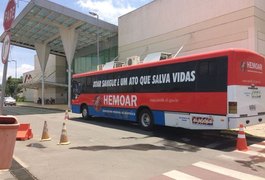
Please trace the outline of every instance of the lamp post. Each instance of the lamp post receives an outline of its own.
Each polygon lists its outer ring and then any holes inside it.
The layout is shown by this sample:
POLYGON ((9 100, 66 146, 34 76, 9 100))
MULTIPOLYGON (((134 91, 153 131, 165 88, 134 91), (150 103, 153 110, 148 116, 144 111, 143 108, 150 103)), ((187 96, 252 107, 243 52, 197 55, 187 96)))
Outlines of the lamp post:
POLYGON ((99 15, 97 13, 93 12, 90 11, 89 14, 93 16, 96 16, 97 20, 97 28, 96 32, 97 46, 97 63, 99 66, 100 61, 99 63, 99 25, 98 27, 99 19, 99 15))
POLYGON ((15 60, 9 60, 9 62, 15 62, 15 78, 17 78, 17 61, 15 60))

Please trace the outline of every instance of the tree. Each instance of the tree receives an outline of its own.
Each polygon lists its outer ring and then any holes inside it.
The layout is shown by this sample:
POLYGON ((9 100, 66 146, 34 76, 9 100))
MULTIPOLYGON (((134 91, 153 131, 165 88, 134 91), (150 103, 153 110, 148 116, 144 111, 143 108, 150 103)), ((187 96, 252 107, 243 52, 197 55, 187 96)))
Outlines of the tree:
POLYGON ((7 97, 8 96, 17 97, 17 94, 21 92, 22 90, 22 88, 17 85, 21 84, 23 81, 22 82, 22 77, 20 78, 13 78, 10 76, 9 76, 6 82, 6 87, 5 92, 7 97))

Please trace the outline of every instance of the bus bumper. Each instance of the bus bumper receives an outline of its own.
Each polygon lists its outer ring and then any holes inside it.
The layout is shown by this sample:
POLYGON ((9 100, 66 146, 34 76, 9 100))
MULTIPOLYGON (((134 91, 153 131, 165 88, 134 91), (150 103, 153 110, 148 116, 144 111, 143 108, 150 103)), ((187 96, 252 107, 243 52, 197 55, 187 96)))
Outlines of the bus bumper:
POLYGON ((229 122, 228 120, 229 125, 228 123, 228 129, 232 129, 239 128, 240 124, 243 124, 243 126, 250 126, 254 125, 263 124, 265 123, 265 115, 259 115, 255 116, 245 117, 241 117, 235 118, 237 117, 232 117, 228 118, 229 122))

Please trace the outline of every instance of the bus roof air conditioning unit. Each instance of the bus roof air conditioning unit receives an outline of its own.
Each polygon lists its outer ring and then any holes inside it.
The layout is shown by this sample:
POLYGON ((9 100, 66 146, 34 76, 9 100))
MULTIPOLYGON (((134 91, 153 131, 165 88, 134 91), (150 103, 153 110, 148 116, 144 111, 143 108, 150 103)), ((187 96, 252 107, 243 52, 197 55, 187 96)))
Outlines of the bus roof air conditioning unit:
POLYGON ((122 66, 124 63, 123 62, 115 61, 114 64, 113 68, 122 67, 122 66))
POLYGON ((108 62, 104 65, 103 70, 111 69, 119 67, 122 67, 123 62, 115 61, 111 61, 109 62, 108 62))
POLYGON ((135 65, 140 63, 140 57, 138 56, 131 56, 133 57, 128 57, 126 60, 126 66, 135 65))
POLYGON ((172 58, 172 53, 162 52, 157 52, 149 54, 144 58, 143 63, 149 62, 153 62, 163 60, 172 58))
POLYGON ((100 71, 98 70, 103 70, 104 64, 100 64, 98 65, 97 66, 97 70, 100 71))

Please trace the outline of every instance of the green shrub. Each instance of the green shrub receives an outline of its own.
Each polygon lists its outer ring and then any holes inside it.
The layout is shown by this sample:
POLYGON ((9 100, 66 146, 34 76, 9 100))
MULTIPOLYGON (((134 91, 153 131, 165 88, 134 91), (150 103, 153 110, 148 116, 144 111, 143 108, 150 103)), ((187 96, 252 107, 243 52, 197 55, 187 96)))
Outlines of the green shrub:
POLYGON ((25 97, 23 96, 21 97, 17 97, 16 101, 19 102, 24 102, 25 101, 25 97))

